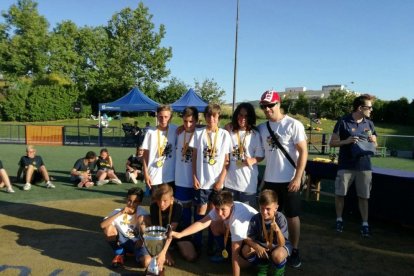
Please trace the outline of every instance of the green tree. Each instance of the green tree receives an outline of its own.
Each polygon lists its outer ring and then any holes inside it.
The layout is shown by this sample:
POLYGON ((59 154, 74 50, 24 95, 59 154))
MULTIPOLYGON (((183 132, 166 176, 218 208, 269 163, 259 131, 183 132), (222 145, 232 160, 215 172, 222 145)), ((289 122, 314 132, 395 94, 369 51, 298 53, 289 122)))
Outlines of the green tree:
POLYGON ((48 72, 58 74, 64 76, 68 79, 74 81, 76 80, 76 76, 79 71, 82 59, 79 50, 79 31, 76 25, 70 21, 66 21, 57 24, 50 36, 49 48, 48 72))
POLYGON ((294 104, 294 108, 296 112, 297 113, 302 114, 300 115, 308 116, 309 110, 309 103, 308 99, 305 94, 306 93, 299 93, 298 98, 295 102, 294 104))
POLYGON ((188 87, 184 82, 177 79, 177 78, 173 77, 168 83, 167 86, 164 87, 157 92, 155 94, 153 99, 158 102, 161 103, 166 104, 170 104, 174 102, 180 98, 188 89, 188 87))
POLYGON ((354 93, 343 90, 333 90, 326 99, 322 100, 321 107, 321 116, 326 117, 330 119, 337 119, 342 116, 348 113, 352 110, 352 103, 355 98, 356 97, 354 93))
POLYGON ((37 7, 37 3, 31 0, 18 0, 17 3, 12 5, 7 12, 3 12, 3 16, 6 22, 0 27, 1 38, 0 57, 0 66, 2 71, 10 75, 18 77, 25 76, 36 76, 45 72, 47 63, 48 27, 49 25, 46 19, 38 13, 37 7))
POLYGON ((211 103, 223 104, 225 100, 221 99, 225 96, 225 91, 219 87, 219 85, 213 80, 215 79, 210 79, 206 78, 201 84, 197 81, 195 81, 195 91, 199 92, 201 96, 206 102, 211 103))
POLYGON ((151 21, 153 17, 143 3, 139 3, 137 8, 134 10, 126 8, 113 15, 106 28, 108 39, 106 68, 102 71, 106 79, 105 81, 107 86, 112 88, 117 94, 111 95, 117 97, 122 96, 125 92, 125 88, 137 86, 144 90, 151 97, 153 96, 157 87, 156 83, 161 81, 171 73, 167 68, 166 63, 172 58, 172 48, 161 47, 161 42, 165 35, 165 26, 161 24, 157 33, 154 25, 151 21))

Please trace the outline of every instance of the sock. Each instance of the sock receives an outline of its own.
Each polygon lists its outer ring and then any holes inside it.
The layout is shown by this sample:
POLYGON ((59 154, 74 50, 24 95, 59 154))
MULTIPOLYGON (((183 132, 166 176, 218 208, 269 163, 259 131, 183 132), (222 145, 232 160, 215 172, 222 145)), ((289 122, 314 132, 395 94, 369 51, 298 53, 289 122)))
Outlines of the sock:
POLYGON ((124 249, 119 245, 117 241, 108 241, 109 244, 113 250, 114 254, 117 255, 122 255, 124 253, 124 249))
POLYGON ((337 221, 341 221, 342 223, 342 220, 343 222, 342 217, 339 217, 335 220, 337 221))
POLYGON ((362 222, 362 226, 369 226, 368 222, 364 221, 366 222, 362 222))
POLYGON ((218 252, 222 252, 225 247, 224 246, 224 236, 220 235, 218 236, 214 236, 213 234, 213 237, 217 245, 218 252))
POLYGON ((191 208, 183 208, 182 217, 183 227, 185 228, 189 226, 190 224, 191 226, 191 208))
POLYGON ((207 244, 211 244, 215 242, 215 238, 212 232, 210 226, 208 229, 208 240, 207 244))

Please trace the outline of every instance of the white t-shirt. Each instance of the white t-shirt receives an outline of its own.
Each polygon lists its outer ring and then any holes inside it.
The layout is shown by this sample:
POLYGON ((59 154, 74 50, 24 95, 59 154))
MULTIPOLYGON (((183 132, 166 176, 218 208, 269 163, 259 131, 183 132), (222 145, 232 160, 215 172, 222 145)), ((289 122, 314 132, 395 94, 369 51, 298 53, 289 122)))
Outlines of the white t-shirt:
MULTIPOLYGON (((134 241, 138 240, 139 238, 137 226, 138 217, 141 216, 149 215, 149 212, 142 207, 138 206, 135 214, 132 215, 126 214, 119 216, 113 221, 112 225, 114 225, 119 233, 119 241, 122 243, 130 239, 134 241)), ((123 210, 121 209, 116 209, 107 217, 113 216, 123 210)))
POLYGON ((186 147, 184 143, 188 143, 193 137, 194 133, 187 133, 184 131, 177 137, 176 152, 175 175, 175 185, 186 188, 193 188, 192 167, 192 153, 193 149, 189 146, 186 147), (184 148, 187 150, 184 152, 184 148), (185 142, 183 141, 185 137, 185 142))
MULTIPOLYGON (((295 169, 285 156, 281 150, 277 149, 277 145, 272 142, 272 138, 267 128, 266 122, 258 126, 265 152, 266 166, 264 177, 264 181, 269 182, 282 183, 291 181, 295 173, 295 169)), ((297 120, 285 115, 283 119, 278 122, 270 122, 270 127, 273 131, 281 144, 287 151, 296 164, 299 155, 295 145, 307 139, 303 124, 297 120)))
POLYGON ((226 130, 219 128, 217 132, 217 140, 216 138, 216 133, 207 133, 206 127, 196 131, 189 145, 191 147, 197 151, 197 178, 200 183, 201 189, 212 189, 214 184, 218 179, 224 167, 225 155, 229 153, 231 148, 230 139, 230 135, 226 130), (210 153, 209 144, 211 144, 212 148, 216 139, 215 152, 213 158, 215 161, 214 165, 208 164, 211 158, 210 153), (209 135, 210 139, 206 137, 209 135))
MULTIPOLYGON (((247 236, 249 225, 250 220, 254 215, 258 213, 254 208, 248 205, 238 201, 234 201, 233 209, 231 214, 229 218, 223 222, 225 223, 226 227, 230 227, 231 238, 232 242, 243 241, 247 236)), ((220 219, 219 218, 214 208, 208 214, 212 221, 216 221, 220 219)))
POLYGON ((149 151, 148 164, 148 172, 154 185, 157 185, 174 181, 175 167, 175 159, 176 131, 177 126, 170 124, 168 128, 168 133, 168 137, 166 137, 167 131, 159 131, 160 135, 160 141, 159 143, 163 149, 164 147, 163 154, 159 157, 158 148, 158 131, 156 127, 152 127, 148 130, 146 134, 142 145, 143 149, 149 151), (158 161, 164 162, 161 167, 156 166, 158 161))
POLYGON ((239 167, 237 164, 237 160, 253 157, 264 157, 264 153, 259 133, 253 129, 251 132, 239 131, 239 140, 236 132, 231 132, 230 134, 231 138, 232 150, 229 156, 230 158, 230 163, 225 182, 225 187, 241 192, 252 193, 256 193, 258 180, 258 173, 259 175, 257 164, 251 166, 243 166, 239 167), (239 147, 239 142, 243 146, 244 156, 240 156, 239 147))

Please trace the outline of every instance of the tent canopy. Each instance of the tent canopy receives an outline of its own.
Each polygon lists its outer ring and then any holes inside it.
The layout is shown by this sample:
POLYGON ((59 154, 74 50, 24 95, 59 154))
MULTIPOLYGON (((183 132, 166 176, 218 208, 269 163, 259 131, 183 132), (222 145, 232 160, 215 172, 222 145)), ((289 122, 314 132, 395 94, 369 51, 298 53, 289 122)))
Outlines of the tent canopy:
POLYGON ((183 111, 186 107, 191 106, 192 106, 196 107, 199 112, 203 112, 205 108, 208 105, 191 87, 186 93, 175 102, 171 105, 172 109, 177 112, 179 112, 183 111))
POLYGON ((136 86, 132 90, 122 97, 118 99, 113 102, 99 104, 99 111, 113 111, 118 112, 122 111, 127 112, 136 112, 155 111, 160 104, 154 101, 141 92, 136 86))

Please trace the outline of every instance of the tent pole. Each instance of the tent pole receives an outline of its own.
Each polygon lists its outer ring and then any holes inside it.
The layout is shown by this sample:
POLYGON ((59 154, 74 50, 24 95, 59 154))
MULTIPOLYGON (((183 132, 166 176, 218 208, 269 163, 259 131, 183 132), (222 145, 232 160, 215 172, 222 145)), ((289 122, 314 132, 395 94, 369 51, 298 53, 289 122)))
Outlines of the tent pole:
POLYGON ((98 143, 101 148, 103 145, 102 140, 102 136, 101 121, 101 114, 99 109, 98 114, 98 143))

